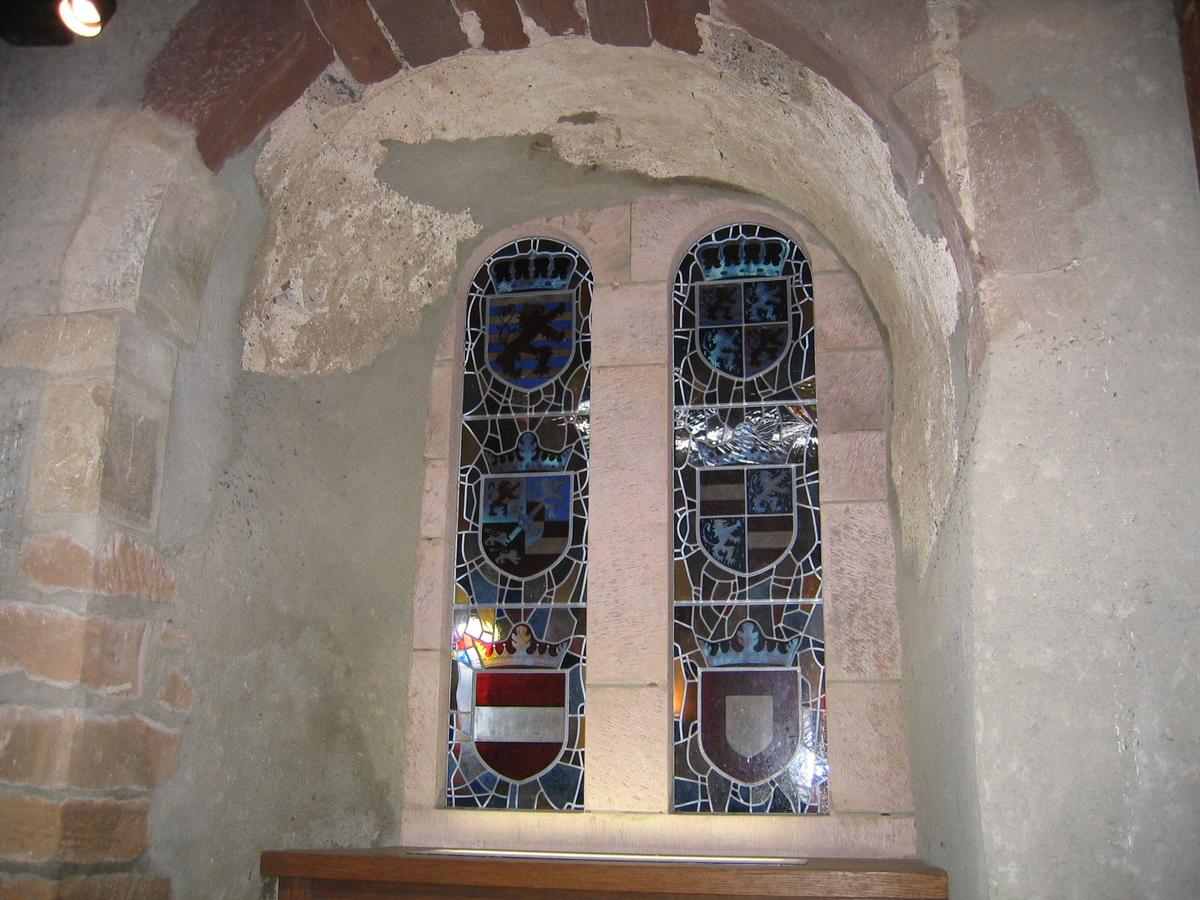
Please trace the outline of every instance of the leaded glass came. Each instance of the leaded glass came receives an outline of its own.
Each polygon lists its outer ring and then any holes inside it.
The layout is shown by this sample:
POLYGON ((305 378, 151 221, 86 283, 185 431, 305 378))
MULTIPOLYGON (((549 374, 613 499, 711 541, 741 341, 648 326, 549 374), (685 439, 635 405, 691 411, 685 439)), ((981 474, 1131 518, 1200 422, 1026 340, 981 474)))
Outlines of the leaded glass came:
POLYGON ((762 225, 741 224, 720 228, 693 244, 676 274, 673 291, 674 399, 674 770, 672 810, 676 812, 823 813, 828 810, 816 402, 811 276, 802 248, 784 234, 762 225))
POLYGON ((582 810, 585 699, 586 601, 591 271, 584 257, 564 242, 530 237, 505 246, 488 258, 475 276, 468 295, 459 473, 459 516, 455 554, 449 741, 446 800, 449 807, 582 810))

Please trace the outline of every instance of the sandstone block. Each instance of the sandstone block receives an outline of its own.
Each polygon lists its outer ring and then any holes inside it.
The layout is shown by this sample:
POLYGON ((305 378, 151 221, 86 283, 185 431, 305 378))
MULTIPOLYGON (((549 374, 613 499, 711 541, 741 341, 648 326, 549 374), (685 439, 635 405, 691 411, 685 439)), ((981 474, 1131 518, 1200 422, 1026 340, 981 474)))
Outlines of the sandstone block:
POLYGON ((165 449, 168 410, 166 402, 135 387, 130 382, 122 382, 118 387, 109 420, 104 450, 100 492, 101 510, 117 523, 145 530, 152 529, 155 521, 160 480, 160 468, 165 449))
POLYGON ((28 462, 33 452, 37 403, 42 390, 41 375, 11 372, 0 378, 0 549, 3 555, 20 544, 21 514, 22 508, 27 499, 28 483, 28 462))
POLYGON ((324 37, 331 42, 338 57, 357 81, 366 84, 384 80, 399 72, 400 64, 387 40, 381 32, 366 0, 310 0, 309 7, 324 37))
MULTIPOLYGON (((444 538, 446 533, 447 516, 457 520, 457 514, 448 508, 449 496, 449 465, 446 459, 427 459, 425 466, 425 476, 422 501, 420 536, 424 538, 444 538)), ((458 471, 456 464, 454 471, 458 471)))
POLYGON ((80 684, 104 694, 118 696, 136 696, 140 690, 142 651, 146 622, 139 620, 117 620, 101 617, 86 617, 51 607, 11 603, 0 605, 0 671, 23 671, 28 677, 61 685, 80 684))
POLYGON ((87 378, 76 380, 53 382, 47 385, 44 394, 29 490, 28 510, 49 515, 97 512, 100 496, 101 464, 112 402, 112 378, 87 378))
POLYGON ((186 712, 190 711, 194 702, 194 692, 189 680, 181 670, 177 668, 169 672, 160 690, 159 699, 166 706, 178 712, 186 712))
POLYGON ((94 584, 94 557, 91 551, 77 543, 69 535, 61 534, 35 536, 24 549, 21 566, 22 573, 40 587, 51 591, 63 588, 80 591, 90 590, 94 584))
POLYGON ((828 730, 831 765, 830 801, 835 812, 862 812, 897 813, 910 812, 914 806, 908 774, 908 752, 900 684, 895 682, 853 683, 831 682, 828 686, 828 730))
POLYGON ((671 286, 665 282, 621 286, 616 288, 602 284, 597 285, 592 311, 593 367, 651 364, 669 365, 671 348, 670 333, 671 307, 671 286))
POLYGON ((651 40, 645 0, 586 0, 586 10, 592 37, 596 42, 621 46, 650 46, 651 40))
POLYGON ((139 857, 148 848, 148 821, 149 805, 147 801, 75 800, 59 803, 36 797, 15 796, 0 799, 0 858, 18 862, 41 862, 55 860, 72 863, 127 862, 139 857))
POLYGON ((1068 264, 1082 253, 1074 213, 1097 198, 1099 190, 1085 142, 1064 110, 1050 99, 1041 99, 982 119, 967 129, 979 248, 986 264, 1010 272, 1041 272, 1068 264))
POLYGON ((22 317, 8 321, 0 338, 0 365, 7 367, 33 368, 55 374, 63 374, 115 366, 120 321, 112 315, 90 314, 22 317))
POLYGON ((699 53, 701 46, 700 36, 695 21, 696 15, 709 13, 709 0, 678 0, 669 3, 652 1, 647 3, 650 29, 653 39, 664 46, 694 55, 699 53))
POLYGON ((455 402, 456 366, 452 366, 448 361, 438 361, 434 364, 430 382, 425 452, 425 458, 447 458, 450 450, 450 422, 459 420, 455 402))
POLYGON ((849 273, 814 273, 813 284, 815 329, 818 352, 828 349, 842 349, 881 348, 883 344, 879 330, 857 278, 849 273))
POLYGON ((630 366, 593 369, 592 450, 589 508, 590 519, 589 630, 589 684, 611 683, 632 684, 665 683, 666 676, 668 576, 670 561, 670 470, 668 370, 667 366, 630 366))
POLYGON ((515 0, 458 0, 457 5, 460 12, 474 11, 480 18, 483 31, 483 45, 485 49, 497 51, 519 49, 529 45, 515 0))
POLYGON ((261 129, 294 101, 333 59, 333 53, 302 2, 245 3, 240 0, 218 0, 194 6, 180 21, 146 72, 144 102, 149 108, 188 123, 196 130, 196 144, 206 165, 215 170, 231 155, 249 145, 261 129))
POLYGON ((112 536, 97 557, 95 568, 95 584, 98 591, 114 596, 127 596, 158 600, 172 600, 176 591, 175 575, 161 554, 152 546, 121 534, 112 536))
POLYGON ((413 598, 413 649, 446 650, 449 644, 445 610, 449 601, 450 583, 448 576, 447 543, 443 538, 424 538, 419 543, 417 566, 413 598))
POLYGON ((823 502, 857 500, 886 500, 886 457, 885 436, 882 430, 839 434, 822 434, 820 440, 820 495, 823 502))
POLYGON ((412 67, 424 65, 467 49, 468 42, 459 24, 458 16, 448 0, 373 0, 373 7, 399 49, 405 61, 412 67))
POLYGON ((523 12, 541 28, 551 35, 555 36, 570 33, 581 35, 587 33, 587 25, 571 0, 520 0, 520 6, 523 12))
POLYGON ((116 308, 136 311, 143 264, 163 199, 187 148, 188 132, 148 115, 133 114, 120 124, 112 133, 99 158, 84 213, 62 264, 60 306, 65 312, 116 308))
POLYGON ((88 790, 151 789, 167 780, 176 771, 182 735, 134 715, 90 716, 71 710, 40 710, 16 706, 0 708, 0 781, 52 789, 75 788, 88 790))
POLYGON ((202 295, 213 259, 236 205, 233 199, 193 157, 188 157, 176 169, 156 211, 154 227, 142 261, 137 294, 139 311, 161 331, 191 345, 196 341, 202 295))
POLYGON ((665 686, 616 686, 596 685, 589 688, 588 697, 586 743, 587 765, 586 801, 588 809, 600 812, 628 812, 665 813, 668 808, 670 753, 668 696, 665 686))
POLYGON ((830 679, 857 678, 899 678, 901 659, 895 584, 895 552, 886 502, 835 504, 824 506, 822 517, 825 531, 824 553, 827 635, 827 661, 830 679))
POLYGON ((439 805, 444 794, 446 747, 445 711, 449 705, 447 675, 451 661, 444 647, 438 650, 414 650, 411 655, 408 691, 408 723, 404 764, 405 807, 433 809, 439 805))
POLYGON ((119 317, 120 331, 117 349, 117 371, 120 376, 134 379, 161 399, 170 400, 175 368, 178 356, 178 350, 172 340, 149 326, 141 317, 122 313, 119 317))
POLYGON ((818 418, 822 434, 829 434, 841 431, 880 430, 885 426, 888 377, 886 357, 882 350, 838 350, 817 354, 818 418))

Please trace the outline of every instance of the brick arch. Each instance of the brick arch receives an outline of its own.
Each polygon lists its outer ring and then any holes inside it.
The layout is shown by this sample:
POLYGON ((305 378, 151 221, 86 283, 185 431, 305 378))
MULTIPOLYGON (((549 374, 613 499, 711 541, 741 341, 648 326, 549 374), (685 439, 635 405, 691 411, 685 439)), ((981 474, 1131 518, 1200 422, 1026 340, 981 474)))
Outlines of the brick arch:
MULTIPOLYGON (((745 30, 827 80, 875 122, 891 151, 894 176, 902 195, 909 196, 923 179, 964 285, 976 282, 965 226, 939 166, 926 165, 928 148, 881 82, 900 77, 895 90, 927 68, 919 62, 897 67, 892 55, 864 53, 853 59, 850 40, 837 46, 828 38, 859 24, 833 4, 805 9, 802 16, 786 3, 769 0, 685 0, 668 4, 635 0, 589 0, 581 9, 571 0, 310 0, 282 0, 253 4, 230 0, 201 0, 177 25, 147 71, 144 104, 193 127, 201 157, 214 172, 231 156, 246 147, 337 58, 361 85, 386 81, 406 67, 420 67, 471 49, 463 17, 474 17, 484 51, 506 52, 530 46, 525 23, 553 38, 587 38, 598 43, 629 47, 661 46, 694 55, 702 51, 696 17, 704 15, 745 30)), ((911 21, 927 28, 924 2, 908 0, 911 21)))

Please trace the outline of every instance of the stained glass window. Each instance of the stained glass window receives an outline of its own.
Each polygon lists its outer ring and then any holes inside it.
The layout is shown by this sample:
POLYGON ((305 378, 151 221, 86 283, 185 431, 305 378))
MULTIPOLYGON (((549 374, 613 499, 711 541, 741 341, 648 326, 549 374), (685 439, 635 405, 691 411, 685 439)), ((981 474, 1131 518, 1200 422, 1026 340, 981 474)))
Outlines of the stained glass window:
POLYGON ((446 802, 449 807, 575 810, 583 808, 590 335, 591 271, 583 255, 562 241, 530 237, 504 246, 485 261, 471 283, 467 306, 451 652, 450 720, 446 802))
POLYGON ((674 769, 672 809, 676 812, 825 814, 828 808, 816 403, 811 276, 807 259, 795 241, 765 225, 739 224, 717 229, 692 245, 676 275, 673 288, 674 473, 673 606, 674 769))

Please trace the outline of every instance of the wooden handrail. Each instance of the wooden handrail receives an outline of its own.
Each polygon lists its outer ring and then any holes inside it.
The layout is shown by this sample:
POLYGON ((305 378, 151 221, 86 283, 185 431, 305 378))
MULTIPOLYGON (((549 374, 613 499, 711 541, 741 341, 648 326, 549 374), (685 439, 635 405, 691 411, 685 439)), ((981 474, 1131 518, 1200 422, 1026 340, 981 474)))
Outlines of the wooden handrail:
POLYGON ((717 862, 612 861, 588 856, 548 859, 486 856, 436 855, 414 848, 385 848, 372 850, 300 851, 268 851, 261 854, 260 874, 280 878, 280 899, 401 896, 514 898, 540 896, 583 898, 622 896, 716 898, 777 897, 810 898, 948 898, 947 873, 914 860, 816 858, 784 864, 717 862))

